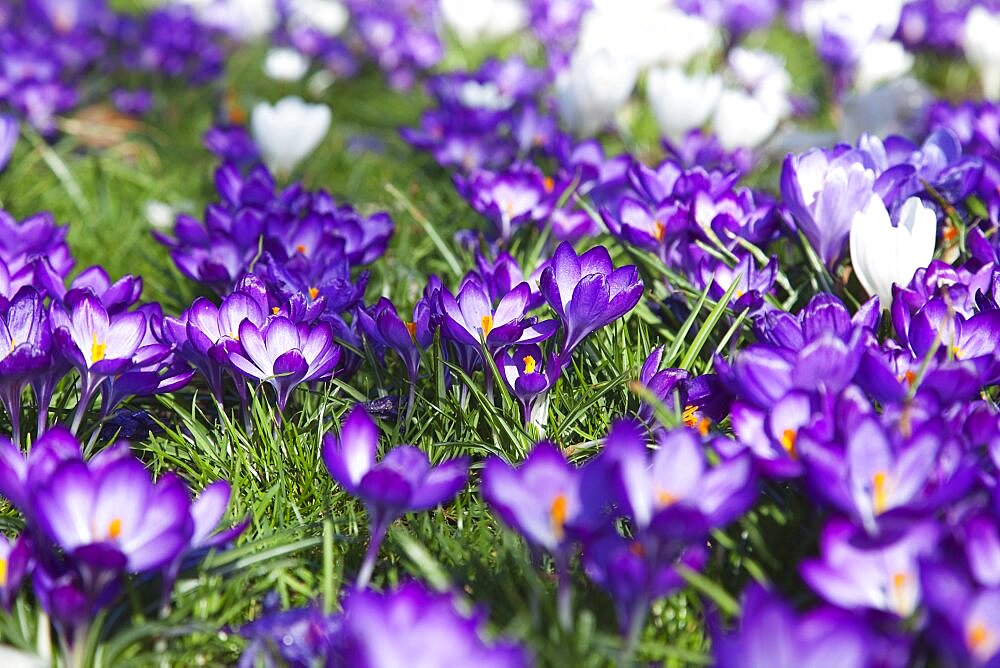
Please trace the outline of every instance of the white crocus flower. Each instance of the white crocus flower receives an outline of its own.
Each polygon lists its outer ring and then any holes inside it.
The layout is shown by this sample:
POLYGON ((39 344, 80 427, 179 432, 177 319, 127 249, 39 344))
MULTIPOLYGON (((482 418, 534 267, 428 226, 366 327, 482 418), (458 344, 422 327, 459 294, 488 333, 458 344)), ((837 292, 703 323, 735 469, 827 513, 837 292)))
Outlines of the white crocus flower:
POLYGON ((653 68, 649 73, 647 83, 647 94, 651 108, 662 133, 673 141, 679 141, 691 130, 703 126, 714 111, 722 92, 723 86, 722 78, 716 75, 688 75, 679 67, 653 68))
POLYGON ((585 135, 594 133, 624 105, 633 90, 639 71, 632 60, 606 49, 602 49, 594 52, 578 51, 573 55, 569 69, 561 73, 556 82, 556 92, 560 114, 565 124, 576 131, 585 135))
POLYGON ((710 49, 719 40, 717 27, 700 17, 689 15, 660 0, 614 0, 595 2, 593 8, 582 17, 577 50, 593 52, 605 49, 635 61, 637 67, 642 68, 658 63, 684 65, 698 55, 710 49))
POLYGON ((904 286, 909 283, 917 269, 927 266, 933 258, 937 229, 937 213, 916 197, 908 198, 900 208, 898 225, 893 226, 888 212, 881 198, 873 194, 864 209, 856 213, 852 220, 850 235, 850 249, 852 265, 859 281, 869 295, 878 295, 882 308, 889 309, 892 303, 892 284, 904 286))
POLYGON ((328 132, 331 121, 331 109, 324 104, 308 104, 298 97, 291 96, 281 99, 273 106, 265 102, 258 103, 253 109, 251 117, 251 129, 253 137, 268 167, 277 174, 287 175, 318 146, 328 132))
POLYGON ((345 30, 351 16, 344 4, 335 0, 291 0, 288 5, 289 17, 289 24, 296 29, 309 28, 317 30, 330 37, 337 36, 345 30))
POLYGON ((875 40, 868 44, 861 52, 856 73, 855 86, 859 91, 866 92, 871 90, 879 84, 895 80, 908 72, 913 64, 914 58, 900 42, 887 40, 875 40))
POLYGON ((267 53, 263 66, 264 74, 272 79, 280 81, 300 81, 308 71, 310 63, 309 59, 298 51, 290 48, 273 48, 267 53))
POLYGON ((984 95, 990 99, 1000 99, 1000 13, 993 14, 983 7, 976 6, 968 13, 964 27, 963 44, 965 55, 969 62, 979 73, 984 95))
POLYGON ((759 97, 738 89, 727 89, 721 94, 713 119, 713 125, 721 146, 727 150, 742 148, 756 148, 773 134, 785 112, 777 100, 767 97, 759 97))
POLYGON ((463 44, 473 44, 483 39, 499 39, 512 34, 527 24, 528 16, 527 9, 521 0, 440 0, 440 9, 443 20, 463 44))

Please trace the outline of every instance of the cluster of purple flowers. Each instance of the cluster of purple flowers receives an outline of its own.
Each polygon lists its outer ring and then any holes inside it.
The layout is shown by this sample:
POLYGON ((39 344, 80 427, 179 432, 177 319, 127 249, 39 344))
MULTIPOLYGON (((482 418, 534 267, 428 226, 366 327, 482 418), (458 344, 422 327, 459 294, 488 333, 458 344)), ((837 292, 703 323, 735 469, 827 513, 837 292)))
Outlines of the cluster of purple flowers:
POLYGON ((235 540, 247 526, 246 521, 230 528, 217 529, 229 505, 231 489, 226 481, 213 482, 193 501, 181 480, 169 472, 154 482, 144 464, 133 456, 127 444, 122 443, 106 449, 87 462, 83 459, 79 442, 65 429, 57 426, 38 438, 27 457, 7 439, 0 437, 0 493, 24 515, 25 529, 15 540, 0 538, 0 601, 8 612, 22 588, 28 588, 51 619, 64 648, 71 650, 82 642, 97 613, 121 597, 126 578, 159 578, 163 600, 167 602, 178 574, 201 561, 209 549, 225 546, 235 540))
MULTIPOLYGON (((224 55, 215 32, 195 21, 189 10, 176 6, 153 11, 140 16, 114 12, 101 0, 17 0, 0 11, 0 49, 5 54, 0 66, 0 110, 9 110, 46 135, 57 131, 56 116, 70 110, 94 93, 83 85, 91 74, 148 73, 195 83, 203 83, 221 75, 224 55)), ((148 100, 128 99, 123 112, 142 112, 148 105, 148 100)))

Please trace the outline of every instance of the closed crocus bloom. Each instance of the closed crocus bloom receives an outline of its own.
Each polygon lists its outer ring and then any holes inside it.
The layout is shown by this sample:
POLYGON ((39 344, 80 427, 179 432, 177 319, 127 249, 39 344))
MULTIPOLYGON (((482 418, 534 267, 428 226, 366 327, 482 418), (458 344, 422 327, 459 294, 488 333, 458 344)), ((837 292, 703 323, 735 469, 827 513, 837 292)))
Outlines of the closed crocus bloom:
POLYGON ((876 173, 866 165, 861 152, 840 148, 830 150, 814 149, 798 155, 789 154, 783 163, 781 177, 781 195, 797 225, 819 257, 829 267, 834 267, 840 259, 849 234, 855 213, 862 210, 872 197, 876 173))
POLYGON ((653 69, 649 72, 647 83, 647 97, 662 133, 673 141, 679 141, 691 130, 703 126, 713 112, 722 92, 723 84, 722 77, 715 75, 688 75, 679 67, 653 69))
POLYGON ((28 382, 45 374, 50 362, 52 342, 48 316, 41 296, 33 287, 25 286, 15 295, 8 308, 0 310, 0 401, 7 410, 11 424, 12 436, 17 445, 20 440, 20 418, 22 393, 28 382))
POLYGON ((967 16, 962 42, 967 60, 975 67, 979 73, 984 95, 991 99, 1000 99, 1000 13, 994 13, 981 6, 974 6, 967 16))
POLYGON ((562 321, 564 332, 563 346, 559 356, 564 365, 568 364, 572 350, 588 335, 623 316, 637 304, 642 295, 643 285, 636 267, 631 265, 615 268, 606 247, 597 246, 578 256, 569 243, 563 242, 556 250, 549 264, 538 279, 541 293, 562 321))
POLYGON ((483 39, 499 39, 512 34, 523 27, 528 17, 526 8, 522 0, 440 0, 439 7, 444 21, 463 44, 474 44, 483 39))
POLYGON ((892 290, 894 284, 907 285, 917 269, 927 266, 933 258, 937 229, 937 213, 916 197, 908 198, 900 208, 898 214, 898 224, 894 226, 887 210, 880 197, 873 195, 864 209, 853 216, 850 231, 850 248, 852 264, 858 279, 869 295, 877 295, 883 308, 891 308, 893 295, 892 290))
POLYGON ((713 126, 720 143, 725 150, 733 150, 741 148, 756 148, 773 134, 782 116, 782 111, 768 98, 756 96, 737 89, 729 89, 722 92, 713 119, 713 126))
POLYGON ((279 100, 274 106, 261 101, 254 107, 251 117, 251 131, 265 162, 272 171, 286 176, 319 145, 327 133, 331 123, 331 109, 324 104, 308 104, 298 97, 291 96, 279 100))
POLYGON ((275 80, 292 82, 301 80, 309 70, 309 59, 293 48, 274 48, 267 53, 263 66, 264 73, 270 78, 275 80))
POLYGON ((615 114, 625 103, 631 94, 638 76, 638 67, 634 60, 627 55, 605 48, 592 51, 578 50, 574 53, 569 68, 561 73, 556 82, 556 93, 560 114, 565 124, 583 136, 592 134, 613 118, 615 114))

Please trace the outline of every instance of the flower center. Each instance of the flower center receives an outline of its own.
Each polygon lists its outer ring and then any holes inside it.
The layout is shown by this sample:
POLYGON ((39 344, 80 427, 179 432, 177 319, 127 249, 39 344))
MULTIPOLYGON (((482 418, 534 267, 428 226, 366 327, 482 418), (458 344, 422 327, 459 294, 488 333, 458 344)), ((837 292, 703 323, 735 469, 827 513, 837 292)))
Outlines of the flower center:
POLYGON ((558 539, 562 539, 565 534, 564 527, 567 515, 567 499, 565 495, 560 493, 552 501, 549 511, 550 520, 553 532, 558 539))
POLYGON ((306 253, 306 246, 302 244, 299 244, 295 246, 295 251, 303 255, 307 254, 306 253))
POLYGON ((411 321, 405 321, 404 324, 411 338, 415 342, 416 340, 416 323, 411 321))
POLYGON ((697 407, 692 405, 687 405, 682 414, 682 421, 685 426, 690 427, 695 427, 698 422, 698 418, 696 414, 697 407))
POLYGON ((795 431, 791 429, 784 429, 779 440, 782 447, 792 459, 797 458, 797 454, 795 446, 797 435, 795 431))
POLYGON ((308 289, 308 293, 311 300, 315 300, 318 296, 319 292, 318 288, 314 287, 309 287, 308 289))
POLYGON ((0 587, 4 587, 7 585, 8 577, 8 559, 0 559, 0 587))
POLYGON ((280 307, 276 306, 272 307, 272 314, 274 315, 278 315, 280 311, 280 307))
POLYGON ((115 518, 109 523, 108 530, 108 536, 109 540, 115 540, 121 535, 122 531, 122 523, 119 518, 115 518))
POLYGON ((546 176, 543 180, 543 186, 546 193, 551 193, 554 188, 554 180, 550 177, 546 176))
POLYGON ((951 350, 955 359, 958 360, 962 359, 963 355, 962 349, 958 346, 953 346, 951 350))
POLYGON ((529 355, 525 355, 523 359, 524 367, 524 373, 529 374, 534 373, 536 366, 536 361, 533 356, 529 355))
POLYGON ((969 648, 974 652, 984 647, 990 640, 991 635, 983 623, 979 622, 974 625, 968 632, 966 640, 969 648))
POLYGON ((666 228, 664 224, 657 219, 654 223, 654 236, 658 242, 664 239, 666 228))
POLYGON ((876 515, 882 514, 886 510, 888 501, 887 498, 887 474, 883 471, 877 471, 872 478, 872 490, 873 508, 876 515))
POLYGON ((493 319, 492 315, 486 315, 481 318, 481 326, 482 332, 484 336, 488 336, 493 327, 493 319))
POLYGON ((892 586, 893 604, 897 613, 901 615, 905 615, 908 609, 905 587, 908 585, 909 578, 905 572, 895 572, 892 577, 892 586))
POLYGON ((94 333, 91 352, 91 359, 92 363, 95 363, 105 359, 107 345, 106 342, 99 342, 96 333, 94 333))
POLYGON ((708 434, 711 426, 711 421, 705 417, 701 417, 697 422, 697 430, 699 434, 704 437, 708 434))
POLYGON ((674 504, 679 499, 667 490, 658 488, 656 494, 656 498, 658 505, 662 507, 674 504))

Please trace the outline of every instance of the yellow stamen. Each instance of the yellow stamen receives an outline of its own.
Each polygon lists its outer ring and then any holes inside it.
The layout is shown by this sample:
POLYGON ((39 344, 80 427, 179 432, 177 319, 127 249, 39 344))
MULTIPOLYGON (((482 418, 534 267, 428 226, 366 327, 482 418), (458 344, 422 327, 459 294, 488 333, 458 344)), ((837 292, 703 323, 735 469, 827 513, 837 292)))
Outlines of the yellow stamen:
POLYGON ((524 373, 529 374, 534 373, 536 366, 536 361, 533 356, 527 355, 523 357, 524 367, 524 373))
POLYGON ((705 436, 709 433, 711 422, 708 418, 703 417, 698 420, 697 425, 697 431, 701 436, 705 436))
POLYGON ((953 346, 952 348, 952 352, 955 359, 962 359, 962 353, 963 355, 961 348, 958 346, 953 346))
POLYGON ((404 324, 412 340, 415 341, 416 339, 416 328, 417 326, 415 322, 410 321, 406 321, 404 324))
POLYGON ((677 501, 677 497, 667 491, 662 489, 658 489, 656 495, 657 502, 661 506, 668 506, 673 504, 677 501))
POLYGON ((991 635, 984 625, 981 622, 974 625, 969 631, 966 638, 968 647, 972 650, 975 651, 982 648, 989 640, 991 635))
POLYGON ((906 573, 900 572, 893 573, 892 584, 895 610, 901 615, 905 614, 907 607, 904 589, 908 581, 908 577, 906 573))
POLYGON ((554 188, 554 180, 550 177, 546 176, 543 180, 543 186, 546 193, 551 193, 554 188))
POLYGON ((94 333, 91 354, 91 362, 94 363, 101 361, 105 358, 107 345, 105 342, 98 342, 97 335, 98 334, 94 333))
POLYGON ((481 322, 481 328, 484 336, 488 336, 493 327, 493 319, 492 315, 487 315, 482 317, 481 322))
POLYGON ((319 292, 318 288, 314 287, 309 287, 308 292, 310 299, 315 300, 319 294, 319 292))
POLYGON ((115 518, 109 523, 108 532, 108 538, 111 540, 115 540, 121 535, 122 531, 122 524, 120 518, 115 518))
POLYGON ((949 224, 944 229, 942 234, 944 241, 951 243, 959 234, 958 230, 954 226, 949 224))
POLYGON ((662 241, 665 235, 666 228, 664 224, 658 220, 654 222, 654 236, 658 241, 662 241))
POLYGON ((550 507, 549 512, 550 519, 553 531, 558 539, 562 539, 565 534, 564 527, 567 515, 567 497, 563 494, 558 494, 553 500, 550 507))
POLYGON ((272 314, 274 315, 278 315, 280 311, 280 307, 274 306, 276 307, 272 307, 272 314))
POLYGON ((0 587, 5 587, 7 583, 8 577, 8 563, 7 559, 0 559, 0 587))
POLYGON ((876 515, 882 514, 886 510, 887 504, 887 473, 880 471, 874 474, 872 479, 873 489, 872 493, 873 497, 873 508, 876 515))
POLYGON ((783 448, 793 459, 797 459, 797 454, 795 446, 797 435, 795 431, 791 429, 785 429, 782 433, 780 439, 780 443, 783 448))
POLYGON ((908 386, 912 387, 916 379, 916 375, 913 371, 907 370, 903 375, 904 379, 908 386))
POLYGON ((698 418, 695 413, 696 413, 697 407, 692 405, 687 405, 682 414, 682 421, 685 426, 690 427, 695 427, 698 422, 698 418))
POLYGON ((306 254, 306 246, 302 244, 299 244, 295 246, 296 253, 297 252, 304 255, 306 254))

